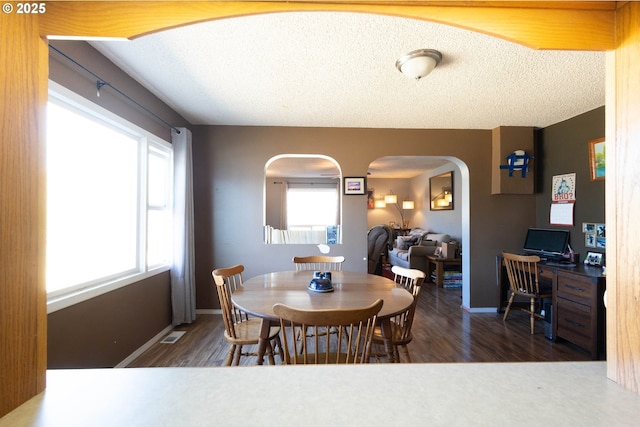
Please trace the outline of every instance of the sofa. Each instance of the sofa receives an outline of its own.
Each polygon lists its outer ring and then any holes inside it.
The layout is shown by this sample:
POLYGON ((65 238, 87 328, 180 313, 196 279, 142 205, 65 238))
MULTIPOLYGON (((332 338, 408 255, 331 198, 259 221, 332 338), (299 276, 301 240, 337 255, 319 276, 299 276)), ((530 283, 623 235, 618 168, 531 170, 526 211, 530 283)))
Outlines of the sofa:
POLYGON ((414 228, 406 235, 397 237, 393 247, 388 253, 389 264, 414 269, 418 269, 428 274, 426 256, 433 255, 443 242, 449 242, 452 238, 447 234, 430 232, 420 228, 414 228))

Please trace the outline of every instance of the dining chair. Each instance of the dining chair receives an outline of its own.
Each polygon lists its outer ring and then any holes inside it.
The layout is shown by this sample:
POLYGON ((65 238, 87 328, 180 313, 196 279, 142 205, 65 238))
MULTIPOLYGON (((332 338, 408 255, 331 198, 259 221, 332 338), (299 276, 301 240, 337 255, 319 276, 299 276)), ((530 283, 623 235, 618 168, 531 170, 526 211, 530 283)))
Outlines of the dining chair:
MULTIPOLYGON (((242 356, 258 356, 257 352, 243 352, 243 346, 257 345, 259 341, 262 319, 258 318, 252 318, 233 304, 230 295, 242 286, 242 273, 244 269, 244 265, 236 265, 228 268, 220 268, 213 270, 212 274, 219 298, 225 330, 224 337, 230 344, 229 352, 225 360, 225 366, 238 365, 242 356)), ((283 360, 283 352, 280 337, 280 328, 271 326, 266 351, 270 364, 275 365, 273 340, 279 351, 279 355, 283 360)))
MULTIPOLYGON (((410 292, 413 296, 414 300, 407 310, 393 317, 390 322, 391 328, 391 334, 393 349, 393 354, 396 361, 401 361, 399 354, 398 348, 402 347, 406 361, 410 363, 411 361, 407 346, 412 340, 411 329, 417 305, 420 290, 426 275, 423 271, 416 269, 410 269, 398 266, 393 266, 391 270, 394 275, 394 281, 401 287, 410 292)), ((374 332, 373 341, 376 344, 384 344, 381 328, 377 326, 374 332)), ((383 355, 378 353, 374 356, 379 357, 383 355)))
POLYGON ((534 325, 536 319, 542 320, 544 317, 536 311, 537 302, 545 298, 551 298, 552 294, 550 290, 541 292, 539 281, 539 271, 538 264, 541 258, 536 255, 520 255, 503 252, 503 258, 509 281, 511 294, 503 318, 506 321, 512 308, 513 303, 516 295, 529 298, 529 308, 523 307, 520 309, 530 315, 530 332, 534 335, 534 325))
POLYGON ((296 271, 303 271, 307 270, 320 271, 342 271, 342 265, 345 259, 344 256, 313 255, 315 256, 294 256, 293 261, 295 265, 296 271))
MULTIPOLYGON (((294 256, 293 261, 295 265, 296 271, 342 271, 342 265, 344 261, 344 256, 312 255, 314 256, 294 256)), ((314 332, 322 335, 326 334, 326 330, 317 330, 314 332)), ((308 336, 313 336, 313 333, 306 332, 308 336)), ((331 329, 331 333, 336 333, 335 329, 331 329)))
POLYGON ((279 303, 273 305, 273 311, 280 319, 280 326, 283 334, 284 364, 349 364, 368 363, 373 335, 378 314, 383 305, 383 301, 379 299, 367 307, 351 309, 316 310, 302 310, 279 303), (319 328, 326 330, 332 328, 336 329, 337 334, 331 334, 307 336, 303 332, 309 329, 314 330, 319 328), (303 345, 299 344, 299 336, 305 336, 303 345))

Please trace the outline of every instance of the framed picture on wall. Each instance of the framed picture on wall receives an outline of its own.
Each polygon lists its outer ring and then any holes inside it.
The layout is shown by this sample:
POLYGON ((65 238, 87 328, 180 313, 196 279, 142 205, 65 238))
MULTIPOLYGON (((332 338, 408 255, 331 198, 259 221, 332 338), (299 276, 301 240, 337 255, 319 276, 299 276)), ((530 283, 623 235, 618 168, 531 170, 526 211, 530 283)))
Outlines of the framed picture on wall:
POLYGON ((344 177, 344 195, 362 195, 366 194, 366 177, 344 177))
POLYGON ((596 237, 595 233, 585 233, 585 247, 594 248, 596 247, 596 237))
POLYGON ((606 167, 605 156, 605 138, 600 138, 593 140, 589 141, 589 154, 590 170, 591 180, 604 180, 606 172, 605 165, 606 167))

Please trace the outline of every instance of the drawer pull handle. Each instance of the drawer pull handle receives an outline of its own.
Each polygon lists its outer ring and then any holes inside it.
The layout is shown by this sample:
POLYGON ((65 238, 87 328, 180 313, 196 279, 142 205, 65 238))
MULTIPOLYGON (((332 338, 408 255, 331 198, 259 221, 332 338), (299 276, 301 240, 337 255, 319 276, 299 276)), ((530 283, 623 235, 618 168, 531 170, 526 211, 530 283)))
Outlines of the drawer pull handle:
POLYGON ((585 292, 586 290, 586 289, 582 287, 578 287, 565 283, 564 286, 570 289, 580 292, 585 292))
POLYGON ((564 318, 564 321, 567 323, 580 328, 585 328, 585 325, 571 320, 567 318, 564 318))

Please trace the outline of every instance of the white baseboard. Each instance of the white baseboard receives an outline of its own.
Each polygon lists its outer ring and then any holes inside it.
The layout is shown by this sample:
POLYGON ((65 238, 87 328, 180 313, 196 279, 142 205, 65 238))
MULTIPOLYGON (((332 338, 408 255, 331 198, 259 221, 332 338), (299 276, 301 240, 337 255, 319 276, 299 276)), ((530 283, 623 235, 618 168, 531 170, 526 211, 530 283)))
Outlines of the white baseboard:
POLYGON ((172 325, 169 325, 165 328, 150 340, 140 347, 134 352, 122 361, 115 366, 115 368, 125 368, 134 360, 147 350, 154 344, 162 339, 166 335, 172 331, 173 327, 172 325))
MULTIPOLYGON (((115 368, 126 368, 129 364, 143 353, 149 349, 152 345, 159 341, 163 338, 173 330, 173 325, 169 325, 160 332, 155 336, 144 344, 122 361, 115 366, 115 368)), ((200 309, 196 311, 196 315, 201 314, 207 314, 220 315, 222 314, 220 309, 200 309)))
POLYGON ((196 314, 212 314, 221 315, 222 313, 220 309, 197 309, 196 312, 196 314))

